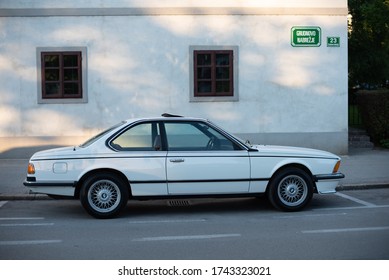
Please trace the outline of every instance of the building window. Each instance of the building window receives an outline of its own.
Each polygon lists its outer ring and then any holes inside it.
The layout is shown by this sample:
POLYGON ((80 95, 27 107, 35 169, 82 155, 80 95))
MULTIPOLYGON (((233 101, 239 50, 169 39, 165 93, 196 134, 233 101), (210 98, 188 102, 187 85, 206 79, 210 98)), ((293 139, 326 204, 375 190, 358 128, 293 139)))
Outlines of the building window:
POLYGON ((204 46, 199 47, 192 47, 190 48, 192 64, 191 65, 191 101, 237 101, 238 99, 236 88, 237 74, 237 58, 237 47, 220 47, 214 46, 210 47, 204 46))
POLYGON ((81 64, 81 52, 42 52, 41 55, 42 79, 42 99, 61 98, 82 98, 82 82, 81 75, 82 77, 81 64))
POLYGON ((233 96, 233 51, 194 51, 194 81, 194 96, 198 97, 201 96, 233 96))
POLYGON ((39 78, 38 97, 38 103, 83 103, 87 102, 85 87, 86 66, 83 64, 86 64, 86 48, 38 48, 37 53, 39 78))

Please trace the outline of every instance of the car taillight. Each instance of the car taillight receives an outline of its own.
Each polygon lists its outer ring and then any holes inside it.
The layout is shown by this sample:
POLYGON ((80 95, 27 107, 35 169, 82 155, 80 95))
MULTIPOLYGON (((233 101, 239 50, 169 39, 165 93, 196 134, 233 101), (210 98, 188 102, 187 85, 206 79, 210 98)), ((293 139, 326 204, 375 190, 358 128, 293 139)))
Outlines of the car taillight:
POLYGON ((27 173, 30 174, 35 174, 35 168, 33 164, 31 163, 29 163, 28 166, 27 173))
POLYGON ((337 162, 333 169, 333 173, 337 173, 341 163, 340 159, 338 162, 337 160, 337 162))

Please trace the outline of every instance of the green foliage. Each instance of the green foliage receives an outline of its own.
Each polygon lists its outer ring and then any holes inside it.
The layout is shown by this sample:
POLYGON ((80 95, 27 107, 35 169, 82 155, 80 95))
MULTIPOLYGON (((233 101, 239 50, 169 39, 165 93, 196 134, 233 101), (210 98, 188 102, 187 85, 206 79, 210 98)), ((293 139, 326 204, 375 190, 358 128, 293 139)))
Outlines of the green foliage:
POLYGON ((389 139, 384 139, 380 141, 381 146, 384 148, 385 148, 389 149, 389 139))
POLYGON ((361 112, 363 121, 367 129, 369 134, 374 142, 380 144, 385 147, 389 147, 389 90, 379 90, 375 91, 361 91, 357 93, 357 101, 360 107, 361 112))
POLYGON ((351 103, 348 107, 348 114, 349 126, 354 127, 358 127, 363 128, 363 124, 361 120, 361 115, 360 110, 358 105, 351 105, 351 103))
POLYGON ((357 81, 372 84, 381 84, 385 79, 389 79, 389 0, 349 0, 349 12, 352 17, 348 35, 349 39, 349 81, 351 85, 355 85, 357 81))

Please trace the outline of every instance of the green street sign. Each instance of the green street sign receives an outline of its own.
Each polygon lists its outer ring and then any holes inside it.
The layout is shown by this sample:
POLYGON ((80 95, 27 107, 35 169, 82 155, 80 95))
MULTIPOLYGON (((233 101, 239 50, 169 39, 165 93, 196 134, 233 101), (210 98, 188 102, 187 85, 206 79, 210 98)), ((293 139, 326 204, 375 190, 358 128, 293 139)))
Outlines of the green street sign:
POLYGON ((314 27, 296 26, 291 28, 291 45, 294 47, 319 47, 321 44, 321 29, 322 28, 313 26, 314 27))
POLYGON ((327 47, 340 47, 340 37, 327 37, 327 47))

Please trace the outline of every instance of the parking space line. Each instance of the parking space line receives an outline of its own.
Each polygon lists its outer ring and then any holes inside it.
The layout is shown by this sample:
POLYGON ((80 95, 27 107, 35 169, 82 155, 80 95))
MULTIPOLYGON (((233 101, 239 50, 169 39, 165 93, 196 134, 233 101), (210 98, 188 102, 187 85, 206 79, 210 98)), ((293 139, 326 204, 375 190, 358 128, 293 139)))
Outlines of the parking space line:
POLYGON ((0 208, 5 205, 8 201, 0 201, 0 208))
POLYGON ((389 208, 389 205, 377 205, 373 206, 368 206, 370 207, 364 206, 358 206, 346 207, 342 207, 324 208, 318 208, 311 210, 314 211, 325 211, 342 210, 351 210, 368 209, 386 208, 389 208))
POLYGON ((20 240, 18 241, 0 241, 0 246, 20 245, 40 245, 47 244, 60 243, 63 241, 61 240, 20 240))
POLYGON ((341 213, 335 213, 327 214, 329 213, 321 214, 306 214, 296 215, 290 214, 292 215, 277 216, 272 217, 275 219, 282 219, 297 218, 301 218, 318 217, 335 216, 343 216, 348 214, 343 212, 341 213))
POLYGON ((167 241, 186 240, 190 240, 209 239, 220 238, 235 237, 239 237, 242 235, 240 234, 213 234, 211 235, 199 235, 179 236, 167 236, 153 237, 149 237, 134 239, 131 241, 167 241))
POLYGON ((363 205, 369 207, 373 207, 378 206, 372 203, 368 202, 367 202, 351 196, 341 193, 338 192, 334 194, 341 197, 352 201, 363 205))
POLYGON ((145 220, 131 221, 128 223, 133 224, 139 224, 156 223, 185 223, 200 222, 204 222, 207 220, 203 219, 183 219, 179 220, 145 220))
POLYGON ((43 217, 2 217, 1 219, 0 217, 0 221, 4 221, 17 220, 42 220, 46 218, 43 217))
POLYGON ((373 227, 355 228, 351 228, 333 229, 328 229, 314 230, 310 230, 300 231, 303 233, 313 234, 316 233, 331 233, 350 232, 369 231, 370 231, 389 230, 389 226, 386 226, 382 227, 373 227))
POLYGON ((33 223, 29 224, 23 223, 25 224, 0 224, 0 227, 16 227, 21 226, 19 227, 26 226, 51 226, 55 224, 53 223, 33 223))

